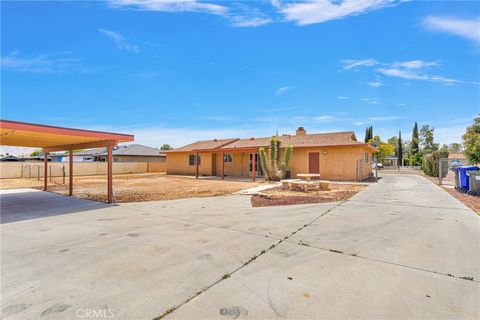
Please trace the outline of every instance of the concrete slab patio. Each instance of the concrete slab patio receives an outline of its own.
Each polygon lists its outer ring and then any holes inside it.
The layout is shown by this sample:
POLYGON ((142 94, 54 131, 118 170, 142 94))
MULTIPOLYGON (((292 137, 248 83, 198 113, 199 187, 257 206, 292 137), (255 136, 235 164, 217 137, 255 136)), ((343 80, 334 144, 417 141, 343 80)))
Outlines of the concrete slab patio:
POLYGON ((240 195, 125 204, 113 206, 86 201, 84 211, 76 198, 62 197, 61 203, 53 194, 41 192, 34 194, 38 201, 34 212, 27 211, 23 220, 19 203, 22 192, 16 194, 16 206, 2 194, 1 257, 2 282, 1 287, 2 317, 8 319, 80 319, 90 309, 116 319, 151 319, 162 315, 174 319, 236 319, 389 318, 477 319, 480 311, 480 232, 479 217, 445 192, 420 176, 386 175, 379 184, 370 186, 349 201, 338 203, 259 208, 251 208, 248 196, 240 195), (62 214, 45 216, 53 208, 62 214), (59 210, 70 205, 80 210, 59 210), (3 223, 3 216, 16 218, 3 223))

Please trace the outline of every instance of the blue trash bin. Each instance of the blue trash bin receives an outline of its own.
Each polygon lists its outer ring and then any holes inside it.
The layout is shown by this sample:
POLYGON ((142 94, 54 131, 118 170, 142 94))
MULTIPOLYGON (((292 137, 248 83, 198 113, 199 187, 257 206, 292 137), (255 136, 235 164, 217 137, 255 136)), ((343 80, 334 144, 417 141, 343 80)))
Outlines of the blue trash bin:
POLYGON ((469 178, 466 173, 468 171, 478 171, 480 167, 474 166, 463 166, 458 168, 459 182, 459 186, 458 190, 463 193, 466 193, 469 189, 469 178))

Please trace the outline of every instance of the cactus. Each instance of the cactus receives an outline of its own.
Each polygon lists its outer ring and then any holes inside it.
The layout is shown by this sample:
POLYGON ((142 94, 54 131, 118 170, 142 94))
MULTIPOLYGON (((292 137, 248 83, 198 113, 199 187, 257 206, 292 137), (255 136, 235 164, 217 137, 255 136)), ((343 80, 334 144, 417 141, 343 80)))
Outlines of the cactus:
POLYGON ((289 145, 285 148, 285 152, 283 162, 280 158, 281 145, 281 141, 276 137, 272 137, 270 141, 270 146, 268 154, 264 148, 259 149, 260 158, 260 162, 263 170, 268 180, 273 181, 278 181, 284 177, 293 153, 293 149, 291 145, 289 145))

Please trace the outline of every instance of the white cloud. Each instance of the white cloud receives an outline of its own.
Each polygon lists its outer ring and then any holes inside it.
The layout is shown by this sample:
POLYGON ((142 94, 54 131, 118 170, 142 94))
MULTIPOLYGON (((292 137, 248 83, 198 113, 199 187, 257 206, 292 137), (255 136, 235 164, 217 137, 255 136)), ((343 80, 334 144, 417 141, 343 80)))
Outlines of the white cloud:
POLYGON ((427 80, 428 78, 427 76, 410 70, 394 68, 378 68, 377 71, 387 76, 396 77, 407 79, 423 80, 427 80))
POLYGON ((360 100, 364 102, 369 104, 373 104, 377 105, 382 103, 382 102, 380 98, 361 98, 360 100))
POLYGON ((319 116, 313 117, 313 120, 316 122, 328 122, 334 120, 334 117, 329 115, 322 115, 324 116, 319 116))
POLYGON ((362 126, 366 124, 367 124, 367 122, 361 121, 356 121, 352 123, 357 126, 362 126))
POLYGON ((117 47, 117 48, 125 50, 128 52, 136 53, 140 51, 139 50, 137 46, 129 44, 124 37, 120 34, 116 32, 110 30, 99 28, 98 31, 106 36, 112 41, 114 42, 117 47))
MULTIPOLYGON (((409 60, 407 61, 399 61, 388 63, 380 62, 371 58, 370 59, 356 60, 352 59, 342 60, 343 70, 349 70, 360 66, 367 67, 377 67, 375 71, 386 76, 400 78, 410 80, 420 80, 441 83, 445 85, 466 84, 480 86, 480 82, 459 80, 437 75, 430 75, 425 69, 432 67, 438 67, 441 63, 437 61, 409 60)), ((384 83, 379 80, 379 76, 375 74, 376 80, 364 84, 374 87, 381 87, 384 83)))
POLYGON ((426 16, 422 21, 422 25, 426 28, 433 31, 438 31, 462 37, 473 41, 480 44, 480 17, 472 19, 464 19, 452 17, 430 16, 426 16))
POLYGON ((289 91, 293 89, 295 87, 284 86, 286 87, 282 87, 277 90, 275 94, 277 95, 281 95, 284 94, 289 91))
POLYGON ((338 96, 337 99, 341 100, 345 100, 350 98, 346 96, 345 96, 338 96))
POLYGON ((24 156, 28 156, 37 149, 33 148, 21 147, 3 146, 0 146, 0 154, 7 155, 24 156))
POLYGON ((434 66, 438 66, 440 64, 437 62, 430 61, 414 60, 410 60, 412 61, 394 62, 392 63, 392 67, 398 67, 410 69, 417 69, 434 66))
POLYGON ((359 60, 349 59, 345 59, 347 60, 342 60, 341 62, 343 65, 343 70, 347 70, 355 68, 360 66, 369 67, 375 66, 379 64, 379 62, 377 60, 373 59, 365 59, 359 60))
POLYGON ((404 79, 419 80, 424 80, 434 82, 439 82, 444 84, 444 85, 465 84, 480 86, 480 82, 469 81, 465 81, 443 77, 444 76, 438 76, 430 75, 424 72, 413 71, 408 69, 386 68, 378 68, 377 71, 387 76, 396 77, 404 79))
POLYGON ((398 1, 382 0, 346 0, 342 1, 320 0, 315 0, 313 1, 294 3, 290 3, 282 6, 279 2, 275 1, 273 5, 278 7, 278 11, 284 15, 286 20, 290 21, 294 21, 299 25, 305 25, 325 22, 331 20, 340 19, 349 16, 362 14, 374 10, 379 9, 392 4, 398 3, 398 1))
POLYGON ((384 83, 383 82, 379 80, 375 80, 375 81, 368 82, 365 84, 373 88, 376 88, 384 86, 384 83))
POLYGON ((240 15, 236 16, 232 16, 230 19, 231 21, 231 25, 235 27, 256 27, 268 24, 272 22, 272 19, 268 18, 269 17, 257 16, 249 16, 240 15))
POLYGON ((282 7, 281 6, 281 1, 279 0, 271 0, 271 5, 276 8, 282 7))
POLYGON ((202 12, 211 14, 222 15, 226 14, 228 12, 228 8, 217 4, 193 0, 110 0, 109 3, 113 8, 125 8, 149 11, 172 12, 202 12))
POLYGON ((61 73, 78 66, 79 59, 71 57, 71 53, 67 52, 55 54, 44 54, 27 57, 21 57, 17 51, 6 56, 1 56, 1 65, 2 69, 9 69, 22 72, 43 73, 61 73))

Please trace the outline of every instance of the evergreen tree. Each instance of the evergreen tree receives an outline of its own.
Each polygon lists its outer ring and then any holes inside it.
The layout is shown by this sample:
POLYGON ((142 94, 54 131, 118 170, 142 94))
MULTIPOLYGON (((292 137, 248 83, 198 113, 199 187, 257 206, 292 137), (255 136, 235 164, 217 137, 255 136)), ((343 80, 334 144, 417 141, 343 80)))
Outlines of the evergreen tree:
POLYGON ((365 143, 369 143, 367 142, 371 140, 374 138, 373 135, 373 127, 371 126, 369 127, 367 127, 365 133, 365 137, 364 139, 365 143))
POLYGON ((416 121, 415 123, 412 134, 411 149, 411 155, 414 156, 419 152, 419 140, 418 125, 416 121))
POLYGON ((430 127, 427 123, 425 126, 424 124, 420 130, 420 141, 423 148, 425 149, 426 153, 437 150, 439 145, 435 146, 434 141, 434 127, 430 127))
POLYGON ((401 131, 399 131, 398 144, 397 149, 398 165, 401 166, 403 165, 403 147, 401 135, 401 131))

